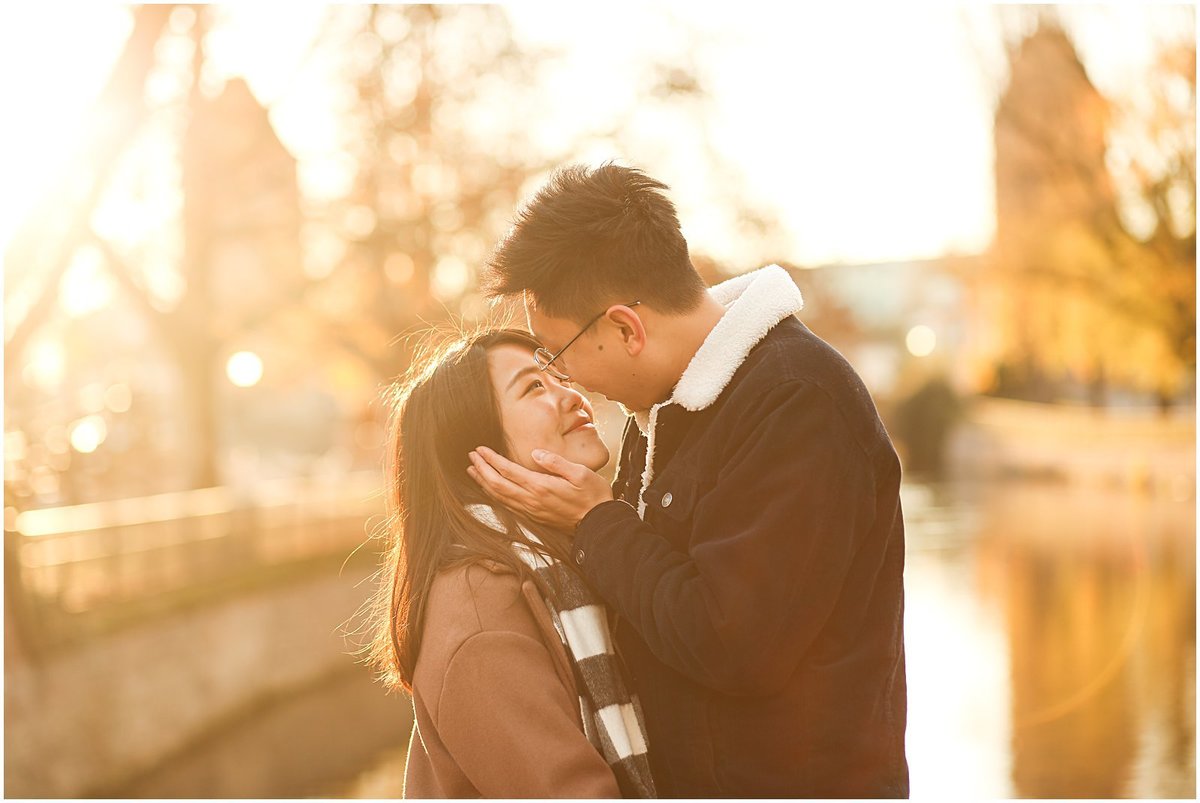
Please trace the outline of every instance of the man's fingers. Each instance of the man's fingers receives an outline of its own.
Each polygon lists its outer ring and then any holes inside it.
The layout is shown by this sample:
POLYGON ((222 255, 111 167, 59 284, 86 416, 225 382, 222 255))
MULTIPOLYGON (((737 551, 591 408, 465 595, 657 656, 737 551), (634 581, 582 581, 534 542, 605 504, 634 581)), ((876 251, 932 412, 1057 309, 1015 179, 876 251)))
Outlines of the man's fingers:
POLYGON ((513 483, 528 489, 536 488, 536 474, 486 447, 481 446, 477 448, 473 454, 477 455, 483 463, 513 483))
POLYGON ((470 466, 467 470, 469 477, 477 483, 485 493, 498 501, 505 501, 501 496, 499 492, 492 484, 489 480, 484 478, 474 466, 470 466))
POLYGON ((535 461, 549 472, 565 479, 577 487, 581 485, 585 474, 590 471, 584 466, 570 461, 555 453, 540 449, 532 451, 532 456, 535 461))
POLYGON ((481 477, 479 473, 473 466, 469 466, 467 469, 468 476, 479 485, 484 492, 498 501, 502 501, 493 490, 481 477))
POLYGON ((468 472, 484 490, 494 497, 510 505, 516 505, 528 508, 530 495, 524 488, 505 477, 479 455, 473 452, 470 456, 472 466, 468 472), (474 474, 470 474, 473 468, 474 474))

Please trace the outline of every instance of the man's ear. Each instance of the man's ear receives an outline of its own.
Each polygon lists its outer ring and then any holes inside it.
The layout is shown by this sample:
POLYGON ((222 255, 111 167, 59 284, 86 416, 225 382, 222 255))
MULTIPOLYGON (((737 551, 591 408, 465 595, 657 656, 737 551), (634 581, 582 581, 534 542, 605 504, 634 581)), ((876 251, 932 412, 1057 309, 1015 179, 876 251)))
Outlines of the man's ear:
POLYGON ((645 324, 637 312, 630 307, 623 305, 614 305, 606 311, 605 317, 616 329, 621 345, 630 356, 637 356, 645 348, 647 335, 645 324))

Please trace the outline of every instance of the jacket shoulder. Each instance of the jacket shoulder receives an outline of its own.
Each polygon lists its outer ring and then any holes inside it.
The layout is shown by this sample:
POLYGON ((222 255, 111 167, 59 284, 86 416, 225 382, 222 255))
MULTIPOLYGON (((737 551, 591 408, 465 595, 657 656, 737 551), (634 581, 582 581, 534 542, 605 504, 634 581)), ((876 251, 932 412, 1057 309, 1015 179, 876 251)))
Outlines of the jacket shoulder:
POLYGON ((833 381, 847 379, 846 374, 857 376, 845 358, 832 346, 814 333, 795 316, 785 319, 770 330, 748 355, 739 372, 743 381, 760 382, 769 381, 772 385, 795 380, 803 380, 821 386, 833 381))
POLYGON ((436 576, 430 588, 425 614, 423 647, 440 642, 460 643, 475 634, 491 631, 515 630, 533 635, 537 632, 524 627, 530 618, 522 586, 526 579, 503 566, 481 561, 445 569, 436 576))
POLYGON ((479 634, 505 632, 541 639, 541 632, 523 588, 524 579, 510 570, 490 563, 477 562, 446 569, 439 573, 432 582, 424 614, 421 643, 414 673, 413 690, 429 700, 437 700, 446 669, 463 644, 479 634))
POLYGON ((757 408, 764 396, 782 385, 807 385, 817 389, 828 398, 864 450, 869 453, 877 453, 881 448, 891 452, 891 444, 872 398, 862 379, 844 356, 793 316, 786 319, 771 330, 750 353, 731 381, 726 400, 730 413, 757 408))

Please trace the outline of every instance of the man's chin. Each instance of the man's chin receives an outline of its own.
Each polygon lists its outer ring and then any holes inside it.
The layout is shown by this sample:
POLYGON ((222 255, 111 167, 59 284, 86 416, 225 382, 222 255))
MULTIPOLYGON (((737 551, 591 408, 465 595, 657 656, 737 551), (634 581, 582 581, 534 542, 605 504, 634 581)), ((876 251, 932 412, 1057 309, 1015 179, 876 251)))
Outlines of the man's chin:
POLYGON ((625 417, 631 417, 637 413, 641 412, 642 413, 647 412, 647 409, 636 409, 626 406, 626 404, 616 400, 608 399, 617 405, 625 417))

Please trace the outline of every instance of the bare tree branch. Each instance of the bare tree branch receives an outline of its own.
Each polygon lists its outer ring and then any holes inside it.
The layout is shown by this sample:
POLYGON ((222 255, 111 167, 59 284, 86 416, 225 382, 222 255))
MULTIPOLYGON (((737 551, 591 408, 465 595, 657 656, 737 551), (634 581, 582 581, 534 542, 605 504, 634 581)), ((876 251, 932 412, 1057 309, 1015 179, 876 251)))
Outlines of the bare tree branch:
POLYGON ((5 343, 5 376, 7 380, 19 366, 23 351, 33 333, 42 324, 57 299, 58 285, 78 247, 90 236, 89 219, 117 164, 118 159, 144 121, 147 113, 142 86, 155 60, 155 45, 172 11, 174 5, 143 5, 136 10, 133 30, 104 87, 78 130, 90 134, 66 163, 62 180, 21 223, 4 258, 8 275, 42 283, 37 299, 5 343), (81 193, 76 189, 81 183, 87 188, 81 193))

